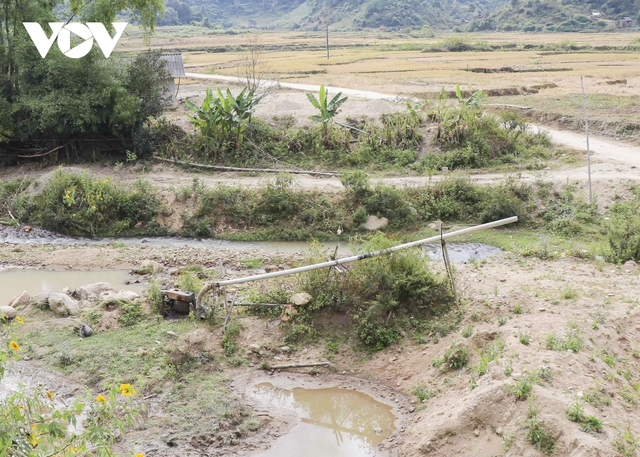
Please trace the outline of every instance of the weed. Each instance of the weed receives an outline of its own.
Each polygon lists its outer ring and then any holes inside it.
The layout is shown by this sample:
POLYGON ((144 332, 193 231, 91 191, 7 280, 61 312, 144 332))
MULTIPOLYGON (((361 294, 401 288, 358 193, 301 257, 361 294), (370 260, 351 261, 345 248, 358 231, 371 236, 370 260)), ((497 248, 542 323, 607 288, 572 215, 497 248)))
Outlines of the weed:
POLYGON ((513 370, 512 361, 510 360, 505 364, 504 371, 505 376, 510 377, 513 372, 513 370))
POLYGON ((140 303, 136 302, 130 303, 123 302, 121 305, 122 314, 117 321, 124 327, 130 327, 139 324, 143 319, 145 314, 140 303))
POLYGON ((578 295, 577 292, 570 288, 566 287, 561 293, 560 298, 568 300, 573 300, 577 299, 578 295))
POLYGON ((428 389, 425 385, 417 385, 419 386, 415 386, 412 390, 412 394, 416 396, 417 397, 419 402, 423 403, 427 400, 435 396, 435 394, 429 390, 428 389))
POLYGON ((468 324, 468 325, 464 327, 461 333, 464 338, 469 338, 473 333, 473 328, 472 324, 468 324))
POLYGON ((504 350, 505 345, 504 340, 498 339, 494 344, 487 346, 481 351, 477 351, 481 359, 475 369, 477 376, 481 376, 485 374, 487 370, 489 363, 502 357, 504 350))
POLYGON ((446 350, 443 356, 443 363, 446 368, 459 369, 466 366, 469 360, 470 356, 467 350, 463 347, 452 343, 451 347, 446 350))
POLYGON ((516 304, 513 310, 513 313, 517 315, 519 315, 523 313, 522 307, 520 303, 519 303, 517 304, 516 304))
POLYGON ((519 331, 518 337, 521 344, 526 345, 528 346, 530 343, 530 336, 531 335, 520 332, 519 331))
POLYGON ((589 391, 585 392, 584 397, 585 401, 593 406, 599 410, 603 410, 603 406, 611 406, 611 398, 601 389, 590 389, 589 391))
POLYGON ((197 294, 202 287, 202 282, 194 272, 189 270, 181 272, 180 276, 177 282, 178 286, 184 290, 193 292, 197 294))
POLYGON ((148 302, 151 306, 153 310, 160 314, 164 313, 164 304, 160 292, 160 288, 157 280, 150 280, 145 292, 148 302))
POLYGON ((586 421, 586 417, 584 415, 584 408, 582 402, 577 398, 567 409, 566 413, 569 420, 576 422, 581 423, 586 421))
POLYGON ((231 321, 226 328, 222 339, 221 344, 227 356, 231 356, 235 354, 237 350, 237 340, 243 327, 239 320, 236 319, 231 321))
POLYGON ((238 263, 240 263, 244 265, 247 269, 256 269, 261 267, 262 265, 262 260, 258 258, 254 258, 256 259, 252 259, 238 260, 238 263))
POLYGON ((431 365, 436 368, 440 368, 443 366, 444 362, 442 358, 440 357, 434 357, 431 362, 431 365))
POLYGON ((335 355, 338 351, 339 347, 339 343, 335 341, 327 341, 327 343, 325 349, 325 357, 329 360, 333 362, 335 357, 335 355))
POLYGON ((510 388, 511 393, 516 397, 516 400, 524 400, 528 399, 531 394, 535 380, 535 377, 531 374, 520 376, 520 378, 510 388))
POLYGON ((546 341, 546 350, 563 351, 570 350, 577 354, 584 344, 580 330, 574 325, 570 324, 566 330, 563 338, 559 338, 554 334, 548 334, 546 341))
POLYGON ((500 315, 498 319, 499 326, 502 326, 506 324, 507 320, 506 316, 500 315))
POLYGON ((526 437, 534 446, 537 449, 547 455, 551 455, 555 449, 555 440, 545 428, 545 424, 538 419, 538 410, 533 404, 529 406, 526 423, 525 422, 526 437))
POLYGON ((619 453, 626 457, 635 457, 637 454, 637 452, 640 448, 640 439, 634 436, 630 428, 628 427, 623 431, 619 431, 616 437, 613 441, 613 445, 619 453))
POLYGON ((602 431, 603 424, 602 420, 595 416, 587 416, 584 421, 581 430, 588 433, 593 431, 598 433, 602 431))

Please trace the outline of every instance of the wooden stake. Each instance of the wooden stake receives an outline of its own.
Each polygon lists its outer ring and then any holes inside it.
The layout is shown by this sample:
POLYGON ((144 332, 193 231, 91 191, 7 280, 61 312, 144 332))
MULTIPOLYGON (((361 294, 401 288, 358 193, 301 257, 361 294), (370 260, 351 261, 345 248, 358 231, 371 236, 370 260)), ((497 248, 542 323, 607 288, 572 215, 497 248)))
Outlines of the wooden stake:
POLYGON ((443 257, 446 270, 450 280, 452 291, 454 295, 454 298, 457 303, 458 297, 453 270, 450 261, 448 253, 448 249, 446 245, 446 242, 443 236, 442 222, 440 222, 441 245, 442 247, 443 257))

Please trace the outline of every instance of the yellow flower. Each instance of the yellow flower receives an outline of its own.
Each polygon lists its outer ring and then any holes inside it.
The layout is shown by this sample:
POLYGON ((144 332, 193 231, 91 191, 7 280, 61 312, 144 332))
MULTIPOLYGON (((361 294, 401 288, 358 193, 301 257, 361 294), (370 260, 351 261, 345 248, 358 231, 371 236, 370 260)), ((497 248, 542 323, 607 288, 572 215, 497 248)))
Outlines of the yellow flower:
POLYGON ((127 396, 132 397, 135 393, 135 389, 129 384, 121 384, 120 387, 121 393, 123 396, 127 396))
POLYGON ((55 396, 55 393, 49 390, 45 390, 45 393, 48 398, 53 401, 55 396))
POLYGON ((96 399, 99 403, 106 404, 107 400, 104 396, 100 394, 100 395, 97 396, 96 399))
POLYGON ((107 182, 108 184, 108 179, 106 179, 102 182, 106 184, 107 182))
POLYGON ((19 316, 18 317, 17 315, 16 320, 19 324, 24 324, 24 320, 19 316))
POLYGON ((17 351, 21 348, 20 347, 15 341, 11 341, 9 345, 10 345, 10 347, 13 351, 17 351))
POLYGON ((93 210, 96 210, 96 206, 94 204, 92 207, 93 210))
POLYGON ((145 456, 141 453, 136 453, 134 457, 143 457, 145 456))

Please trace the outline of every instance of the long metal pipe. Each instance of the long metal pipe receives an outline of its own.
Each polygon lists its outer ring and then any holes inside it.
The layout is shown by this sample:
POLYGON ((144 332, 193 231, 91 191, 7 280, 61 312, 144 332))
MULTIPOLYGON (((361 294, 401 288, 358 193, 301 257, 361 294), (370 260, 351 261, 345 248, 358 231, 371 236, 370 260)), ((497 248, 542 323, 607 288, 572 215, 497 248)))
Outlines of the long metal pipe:
POLYGON ((400 250, 428 243, 451 238, 483 230, 497 227, 517 222, 519 218, 512 217, 456 231, 444 234, 442 236, 438 235, 424 239, 399 245, 389 248, 377 251, 305 266, 291 269, 268 273, 241 278, 232 279, 206 284, 198 295, 198 299, 213 287, 213 288, 271 278, 299 273, 343 264, 387 254, 400 250))

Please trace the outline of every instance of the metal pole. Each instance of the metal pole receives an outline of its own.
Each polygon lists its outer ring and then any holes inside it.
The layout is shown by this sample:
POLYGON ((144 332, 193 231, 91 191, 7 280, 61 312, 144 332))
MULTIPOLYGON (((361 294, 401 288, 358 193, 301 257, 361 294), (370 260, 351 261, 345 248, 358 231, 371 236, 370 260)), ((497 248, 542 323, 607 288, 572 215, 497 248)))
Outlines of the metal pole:
POLYGON ((584 77, 581 76, 581 80, 583 99, 584 116, 585 120, 586 138, 587 153, 588 173, 589 198, 590 204, 593 204, 592 186, 591 175, 590 151, 589 134, 589 128, 587 108, 586 100, 586 96, 584 84, 584 77))
POLYGON ((296 268, 241 278, 227 280, 206 284, 199 294, 199 298, 205 289, 210 290, 213 288, 271 278, 299 273, 343 264, 387 254, 404 249, 455 237, 505 225, 517 222, 519 217, 512 217, 456 231, 408 243, 377 251, 344 258, 296 268))

